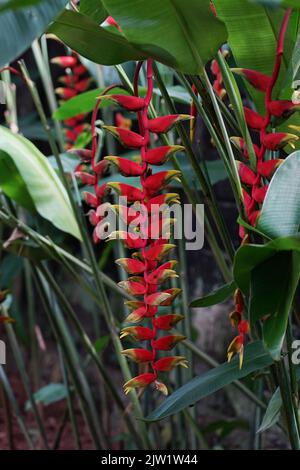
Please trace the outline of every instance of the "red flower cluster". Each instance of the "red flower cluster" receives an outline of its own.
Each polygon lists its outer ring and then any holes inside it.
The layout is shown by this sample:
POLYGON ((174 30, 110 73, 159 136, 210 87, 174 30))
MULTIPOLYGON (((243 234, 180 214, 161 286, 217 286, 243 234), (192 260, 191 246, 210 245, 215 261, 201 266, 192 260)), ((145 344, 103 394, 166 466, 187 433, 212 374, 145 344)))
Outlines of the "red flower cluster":
POLYGON ((81 180, 94 185, 95 193, 84 193, 85 201, 94 208, 90 213, 90 220, 94 227, 94 241, 99 242, 105 230, 105 223, 102 216, 103 197, 112 189, 120 196, 127 198, 128 206, 120 204, 112 206, 128 224, 139 216, 139 221, 133 233, 129 232, 116 231, 110 234, 109 239, 121 238, 128 249, 135 250, 130 258, 123 258, 116 261, 131 276, 119 285, 136 299, 125 302, 131 311, 126 320, 127 325, 121 331, 121 337, 129 337, 136 341, 149 341, 149 348, 135 348, 123 350, 123 354, 134 361, 147 367, 150 363, 151 373, 145 369, 141 374, 127 382, 124 386, 125 393, 129 393, 133 388, 146 386, 152 383, 162 392, 167 394, 167 387, 158 378, 158 373, 169 371, 178 365, 187 367, 186 359, 181 356, 157 357, 157 351, 170 351, 185 336, 173 334, 158 336, 159 331, 168 331, 184 317, 178 314, 157 315, 159 307, 169 307, 180 292, 180 289, 174 288, 160 290, 159 286, 169 279, 178 276, 174 270, 176 260, 164 261, 164 259, 174 247, 169 241, 170 234, 163 233, 164 220, 160 211, 156 219, 157 208, 164 204, 168 205, 179 200, 178 193, 161 193, 171 180, 180 178, 179 172, 174 170, 162 171, 153 174, 151 166, 160 166, 175 152, 184 148, 179 145, 150 148, 150 135, 165 133, 179 120, 190 119, 190 116, 176 114, 149 119, 148 113, 153 91, 153 81, 152 60, 147 60, 147 92, 145 98, 138 96, 137 77, 142 64, 138 64, 135 82, 135 96, 116 94, 107 94, 99 98, 92 120, 93 144, 93 151, 85 151, 81 158, 91 160, 93 174, 85 173, 76 174, 81 180), (138 113, 139 133, 134 132, 125 127, 102 126, 121 142, 124 147, 140 150, 140 161, 138 162, 120 156, 108 156, 99 162, 95 161, 97 142, 94 123, 101 100, 108 100, 128 111, 138 113), (111 182, 106 184, 98 185, 99 178, 110 163, 115 165, 121 174, 127 177, 140 177, 140 188, 123 183, 111 182), (141 321, 148 322, 147 326, 138 325, 141 321))
MULTIPOLYGON (((286 13, 283 21, 278 40, 276 59, 272 76, 270 77, 262 73, 248 69, 233 69, 234 72, 241 75, 257 90, 265 93, 265 115, 263 116, 248 107, 244 107, 245 120, 250 130, 259 132, 259 145, 252 144, 256 158, 254 167, 249 165, 249 156, 245 141, 239 137, 232 137, 232 141, 241 152, 244 158, 244 162, 237 162, 240 179, 243 186, 244 206, 245 214, 250 224, 254 227, 260 214, 260 209, 267 191, 270 179, 283 160, 279 158, 265 159, 267 151, 278 151, 288 144, 293 145, 292 142, 299 140, 297 136, 287 133, 272 133, 270 126, 272 118, 278 118, 282 119, 288 117, 300 107, 287 100, 276 101, 272 100, 272 92, 279 75, 283 51, 284 39, 291 12, 290 8, 286 13)), ((235 309, 230 315, 230 320, 233 326, 237 328, 238 334, 230 344, 228 350, 228 360, 231 360, 234 353, 239 353, 241 367, 243 359, 243 348, 245 336, 249 329, 248 322, 242 318, 244 303, 241 291, 237 290, 234 297, 235 309)), ((247 244, 248 236, 244 227, 240 226, 240 236, 243 240, 247 244)))
MULTIPOLYGON (((64 75, 59 78, 59 82, 63 85, 55 90, 57 94, 61 99, 62 101, 66 101, 76 96, 80 93, 85 91, 89 88, 92 78, 87 76, 87 70, 85 66, 79 62, 77 54, 73 51, 72 55, 64 56, 59 56, 52 59, 51 62, 58 65, 64 69, 64 75)), ((87 126, 84 122, 86 114, 82 113, 64 121, 66 128, 65 133, 67 144, 67 149, 71 149, 74 145, 79 135, 85 130, 87 126)))

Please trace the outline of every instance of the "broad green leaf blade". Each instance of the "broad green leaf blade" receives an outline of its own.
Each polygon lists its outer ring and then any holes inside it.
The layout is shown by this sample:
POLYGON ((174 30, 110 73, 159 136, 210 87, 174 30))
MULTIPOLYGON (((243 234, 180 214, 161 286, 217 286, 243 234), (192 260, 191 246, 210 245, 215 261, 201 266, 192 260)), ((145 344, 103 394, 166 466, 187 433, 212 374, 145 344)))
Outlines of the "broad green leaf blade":
POLYGON ((300 252, 287 252, 286 255, 288 259, 286 263, 287 266, 285 271, 276 271, 279 272, 284 272, 284 280, 280 291, 276 295, 278 302, 277 308, 264 323, 263 328, 263 335, 264 343, 271 355, 276 360, 280 360, 280 355, 287 327, 289 314, 291 309, 300 277, 300 252))
POLYGON ((254 268, 280 251, 300 251, 300 235, 295 236, 285 237, 276 239, 264 245, 245 245, 240 247, 237 251, 235 256, 233 269, 234 279, 238 287, 247 295, 249 292, 251 273, 254 268))
MULTIPOLYGON (((95 108, 97 98, 105 89, 94 89, 80 94, 66 101, 54 112, 53 117, 58 120, 64 120, 72 117, 77 115, 81 113, 87 113, 91 112, 95 108)), ((129 94, 121 88, 116 88, 112 90, 106 94, 129 94)), ((110 105, 110 103, 104 99, 100 105, 102 108, 110 105)))
POLYGON ((275 173, 271 181, 266 195, 258 222, 258 228, 272 238, 281 237, 295 234, 299 231, 300 217, 300 151, 296 151, 287 157, 285 161, 280 166, 275 173))
POLYGON ((21 206, 32 212, 35 210, 35 207, 29 192, 26 185, 17 168, 14 162, 6 152, 0 151, 0 186, 3 192, 10 198, 17 202, 21 206))
POLYGON ((208 295, 205 296, 197 299, 191 302, 190 307, 194 308, 197 307, 206 307, 218 304, 223 302, 229 298, 233 293, 236 288, 236 285, 234 281, 231 282, 217 289, 208 295))
POLYGON ((279 387, 277 388, 270 400, 266 411, 261 424, 257 432, 258 433, 264 432, 278 422, 280 416, 280 412, 282 404, 282 400, 279 387))
POLYGON ((165 64, 180 70, 186 73, 197 74, 202 70, 204 64, 213 57, 219 48, 227 40, 227 33, 224 24, 214 16, 211 10, 209 0, 189 0, 188 5, 181 0, 151 0, 132 0, 128 2, 121 0, 103 0, 105 7, 118 23, 129 42, 135 45, 147 55, 165 64))
POLYGON ((26 7, 35 5, 39 3, 43 0, 3 0, 0 4, 0 13, 1 13, 7 10, 13 10, 26 7))
POLYGON ((102 0, 81 0, 80 3, 80 10, 79 8, 80 13, 81 13, 90 17, 99 24, 103 22, 107 17, 108 15, 101 1, 102 0))
MULTIPOLYGON (((39 2, 36 6, 32 6, 27 8, 21 8, 14 12, 10 11, 6 11, 0 14, 0 33, 1 49, 0 68, 16 59, 20 55, 29 47, 33 40, 40 36, 51 22, 60 12, 66 4, 68 0, 51 0, 51 2, 44 0, 39 2)), ((4 0, 0 0, 0 6, 4 4, 4 0)))
MULTIPOLYGON (((46 406, 57 402, 66 398, 68 393, 65 385, 60 383, 52 383, 44 387, 43 387, 36 392, 34 394, 35 401, 38 403, 42 403, 46 406)), ((28 400, 25 407, 26 411, 28 411, 31 409, 31 405, 28 400)))
POLYGON ((239 369, 237 357, 231 363, 225 363, 193 379, 178 389, 166 399, 147 417, 146 421, 157 421, 179 412, 187 407, 192 405, 201 399, 219 390, 235 381, 247 376, 253 372, 261 370, 271 365, 273 361, 271 357, 264 348, 262 342, 255 342, 246 347, 243 368, 239 369))
POLYGON ((50 27, 48 31, 59 37, 65 43, 81 55, 94 62, 105 65, 113 65, 122 63, 127 61, 145 59, 145 54, 128 42, 124 36, 118 33, 111 32, 100 26, 89 17, 70 10, 65 10, 50 27))
MULTIPOLYGON (((263 6, 248 2, 244 0, 232 0, 228 1, 220 0, 214 0, 218 15, 224 22, 227 28, 229 35, 228 41, 238 67, 247 68, 259 71, 268 75, 271 75, 273 69, 275 57, 278 30, 284 14, 284 10, 279 9, 275 11, 269 12, 263 6)), ((255 89, 246 83, 248 90, 260 112, 264 111, 264 94, 255 90, 255 89)), ((281 72, 279 82, 285 75, 290 57, 285 51, 285 60, 281 72)), ((285 50, 292 50, 289 47, 285 50)))
POLYGON ((285 334, 289 315, 300 276, 300 252, 294 251, 282 251, 275 254, 265 261, 254 268, 251 273, 250 292, 250 319, 251 327, 253 327, 256 321, 268 315, 268 317, 263 323, 263 337, 265 345, 274 359, 279 361, 282 346, 285 334), (283 277, 278 275, 278 273, 284 273, 283 277))
POLYGON ((59 229, 71 234, 81 240, 80 232, 69 201, 67 193, 61 181, 43 154, 29 141, 23 137, 14 134, 4 127, 0 127, 0 151, 6 152, 13 161, 23 179, 28 191, 37 210, 41 216, 50 221, 59 229))

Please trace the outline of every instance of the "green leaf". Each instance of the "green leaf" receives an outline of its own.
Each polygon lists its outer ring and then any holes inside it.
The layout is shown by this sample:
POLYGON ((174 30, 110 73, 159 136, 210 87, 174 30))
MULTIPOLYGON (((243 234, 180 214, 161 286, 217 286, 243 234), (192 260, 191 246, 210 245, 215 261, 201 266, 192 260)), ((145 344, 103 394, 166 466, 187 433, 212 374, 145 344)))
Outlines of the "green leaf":
POLYGON ((83 56, 94 62, 105 65, 113 65, 132 60, 139 60, 145 58, 145 54, 128 42, 125 37, 118 33, 111 32, 100 26, 93 20, 87 16, 81 14, 70 10, 65 10, 50 27, 49 31, 57 36, 71 48, 83 56))
MULTIPOLYGON (((46 406, 57 402, 66 398, 67 396, 67 390, 64 384, 58 383, 53 383, 41 388, 36 392, 34 394, 35 401, 38 403, 42 403, 46 406)), ((25 407, 26 411, 29 411, 31 408, 31 403, 27 400, 25 407)))
POLYGON ((300 187, 299 183, 300 177, 300 151, 296 151, 287 157, 285 161, 281 164, 275 173, 270 183, 262 208, 261 214, 258 221, 258 228, 272 238, 281 237, 295 234, 299 231, 300 217, 300 187))
POLYGON ((102 0, 81 0, 80 3, 80 10, 79 8, 80 13, 81 13, 90 17, 98 23, 98 24, 103 22, 107 17, 108 15, 101 1, 102 0))
POLYGON ((190 307, 194 308, 197 307, 206 307, 218 304, 223 302, 229 298, 233 293, 236 288, 236 285, 234 281, 231 282, 217 289, 208 295, 205 296, 197 299, 191 302, 190 307))
POLYGON ((276 239, 264 245, 254 245, 256 244, 242 246, 237 250, 234 261, 233 274, 234 279, 239 288, 248 296, 251 276, 251 271, 257 266, 280 251, 292 251, 290 250, 300 251, 300 235, 296 236, 286 237, 276 239))
POLYGON ((103 351, 108 345, 110 341, 110 337, 108 334, 97 339, 94 345, 95 350, 99 353, 103 351))
POLYGON ((263 337, 265 345, 274 359, 279 361, 282 346, 284 339, 289 315, 300 276, 300 252, 290 251, 281 251, 255 268, 251 274, 250 295, 250 318, 252 326, 258 320, 264 316, 270 315, 263 323, 263 337), (279 276, 278 273, 284 273, 283 277, 279 276))
MULTIPOLYGON (((38 5, 20 9, 16 11, 6 11, 0 14, 0 31, 1 51, 0 68, 16 59, 19 56, 29 47, 33 40, 41 35, 45 30, 51 21, 57 16, 67 3, 67 0, 51 0, 51 3, 47 0, 42 0, 38 5)), ((3 0, 1 0, 0 4, 4 4, 3 0)))
POLYGON ((239 288, 246 294, 250 293, 250 322, 253 328, 254 323, 261 318, 268 315, 268 317, 263 323, 263 337, 265 346, 275 360, 279 360, 283 341, 287 325, 288 317, 300 276, 300 236, 295 236, 276 239, 265 245, 253 245, 243 246, 237 251, 234 262, 234 278, 239 288))
POLYGON ((125 37, 147 55, 165 64, 180 70, 186 73, 197 74, 202 70, 204 64, 213 57, 221 45, 226 42, 227 36, 226 28, 212 13, 209 0, 189 0, 188 5, 180 0, 151 0, 132 0, 128 2, 121 0, 104 0, 103 2, 107 10, 114 18, 121 27, 125 37))
POLYGON ((178 389, 166 399, 147 417, 146 421, 157 421, 179 412, 191 405, 193 405, 201 399, 219 390, 235 381, 247 376, 253 372, 261 370, 271 365, 273 361, 271 357, 264 348, 262 342, 255 342, 245 347, 245 355, 243 367, 239 370, 238 359, 234 358, 231 363, 224 363, 198 377, 196 377, 178 389))
POLYGON ((258 433, 264 432, 278 422, 280 416, 280 412, 282 404, 282 400, 279 387, 277 388, 270 400, 266 411, 261 424, 257 432, 258 433))
POLYGON ((7 153, 13 161, 23 179, 29 193, 39 214, 54 224, 57 228, 71 234, 81 240, 80 232, 69 201, 67 193, 62 183, 45 156, 29 141, 23 137, 14 134, 4 127, 0 127, 0 151, 7 153))
POLYGON ((0 186, 3 192, 10 198, 17 202, 21 206, 32 212, 36 210, 32 199, 25 183, 16 166, 14 162, 6 152, 0 151, 0 186))
MULTIPOLYGON (((228 41, 238 67, 247 68, 259 71, 271 76, 274 64, 277 40, 277 34, 284 14, 284 10, 278 10, 270 12, 263 6, 241 0, 232 0, 228 1, 220 0, 214 0, 218 15, 224 22, 227 28, 229 35, 228 41)), ((256 90, 245 82, 248 90, 260 112, 264 111, 264 94, 256 90)), ((285 75, 290 58, 290 53, 293 47, 286 47, 285 52, 284 61, 276 90, 280 90, 280 82, 285 75)))
POLYGON ((0 5, 0 13, 2 13, 7 10, 13 10, 30 6, 36 5, 36 4, 41 2, 43 0, 4 0, 0 3, 5 3, 2 5, 0 5))
MULTIPOLYGON (((64 120, 72 117, 77 115, 81 113, 87 113, 91 112, 95 108, 97 98, 105 89, 95 89, 80 94, 66 101, 54 112, 53 117, 58 120, 64 120)), ((116 88, 110 91, 106 94, 129 94, 120 88, 116 88)), ((101 103, 100 107, 104 108, 105 107, 111 105, 108 101, 104 100, 101 103)))

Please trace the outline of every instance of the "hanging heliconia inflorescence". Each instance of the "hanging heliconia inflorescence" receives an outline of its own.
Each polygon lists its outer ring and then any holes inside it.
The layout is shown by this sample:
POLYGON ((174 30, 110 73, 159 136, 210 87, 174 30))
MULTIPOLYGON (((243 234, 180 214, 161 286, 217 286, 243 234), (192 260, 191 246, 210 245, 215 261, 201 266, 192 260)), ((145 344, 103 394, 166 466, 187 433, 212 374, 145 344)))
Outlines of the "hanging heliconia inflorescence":
POLYGON ((170 156, 184 147, 177 145, 162 146, 151 148, 151 134, 162 134, 168 132, 175 123, 182 120, 191 119, 189 115, 170 115, 149 119, 149 111, 153 90, 153 81, 152 60, 147 60, 147 90, 145 98, 138 96, 138 76, 142 63, 137 64, 135 79, 135 96, 108 93, 113 87, 108 88, 105 95, 100 96, 92 117, 92 151, 83 151, 81 156, 85 162, 90 158, 92 173, 77 172, 77 176, 85 183, 94 186, 95 193, 87 192, 83 195, 87 204, 93 207, 89 214, 91 222, 94 226, 93 238, 96 243, 102 239, 106 229, 103 213, 103 197, 113 190, 120 197, 127 198, 128 204, 115 204, 111 206, 129 225, 139 214, 139 221, 133 232, 113 231, 108 239, 121 239, 129 250, 133 250, 131 257, 119 259, 115 261, 131 276, 125 281, 121 281, 120 286, 134 298, 126 303, 131 312, 125 321, 128 325, 121 330, 121 337, 129 337, 136 341, 147 341, 148 347, 127 349, 121 353, 139 364, 143 365, 144 372, 125 383, 124 388, 126 394, 136 387, 144 387, 153 383, 157 389, 166 394, 167 387, 158 377, 158 373, 171 371, 177 364, 187 368, 187 360, 182 356, 158 356, 162 352, 169 351, 185 337, 180 334, 164 334, 172 329, 183 317, 179 314, 167 312, 158 316, 159 307, 169 308, 180 292, 179 288, 160 289, 160 286, 171 278, 178 277, 174 269, 177 261, 164 259, 176 246, 168 242, 172 233, 164 228, 172 221, 164 217, 158 208, 179 202, 179 196, 175 193, 161 193, 171 180, 180 179, 180 173, 175 170, 164 170, 153 173, 151 168, 163 165, 170 156), (97 136, 95 129, 95 122, 99 106, 103 100, 116 104, 127 111, 136 112, 138 116, 139 133, 134 132, 125 127, 103 126, 104 129, 118 139, 123 146, 140 151, 140 158, 139 162, 117 156, 106 156, 100 162, 96 162, 97 136), (115 182, 97 184, 109 164, 114 164, 124 177, 140 177, 140 188, 128 184, 115 182))
MULTIPOLYGON (((83 92, 87 91, 91 84, 92 78, 88 76, 87 69, 79 60, 78 55, 74 52, 70 55, 54 57, 50 62, 57 65, 64 69, 64 74, 58 79, 61 84, 55 91, 61 100, 62 103, 74 97, 83 92)), ((65 126, 65 136, 67 144, 67 149, 72 149, 78 138, 88 127, 87 123, 85 123, 86 113, 79 113, 81 114, 65 120, 63 122, 65 126)))
MULTIPOLYGON (((279 132, 272 132, 273 120, 287 118, 294 112, 300 110, 300 105, 287 100, 276 101, 272 99, 272 93, 279 76, 284 48, 284 41, 291 10, 286 11, 278 39, 275 62, 272 76, 268 76, 259 72, 248 69, 232 69, 234 73, 240 75, 257 90, 265 94, 265 112, 264 116, 247 107, 244 107, 245 119, 250 131, 259 133, 259 145, 253 143, 253 147, 256 158, 255 165, 251 165, 247 148, 245 141, 239 137, 231 137, 232 141, 239 150, 244 158, 244 162, 237 162, 240 179, 243 186, 243 196, 245 216, 250 225, 255 226, 268 188, 269 182, 277 168, 282 162, 279 151, 289 144, 293 147, 293 142, 299 139, 295 134, 279 132)), ((230 344, 228 350, 228 360, 237 352, 240 356, 240 364, 242 364, 244 339, 249 329, 248 322, 242 318, 244 303, 241 291, 237 290, 234 297, 235 309, 230 315, 230 322, 238 329, 238 334, 230 344)), ((247 243, 248 235, 244 227, 240 225, 240 236, 244 243, 247 243)))

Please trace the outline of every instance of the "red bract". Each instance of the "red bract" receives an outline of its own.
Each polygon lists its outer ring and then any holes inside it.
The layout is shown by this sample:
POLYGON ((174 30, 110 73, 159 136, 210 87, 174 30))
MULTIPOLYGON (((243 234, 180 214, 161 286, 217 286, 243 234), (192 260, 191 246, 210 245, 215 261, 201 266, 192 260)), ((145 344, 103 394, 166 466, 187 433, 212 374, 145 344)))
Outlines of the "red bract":
POLYGON ((143 363, 152 362, 154 357, 153 352, 145 349, 139 348, 135 348, 131 349, 127 349, 122 351, 121 354, 125 356, 130 358, 132 360, 137 363, 143 363))
POLYGON ((143 144, 143 138, 141 135, 129 130, 112 126, 103 126, 104 130, 105 129, 117 138, 120 142, 122 144, 126 147, 133 148, 141 148, 143 144))
POLYGON ((180 121, 192 119, 193 117, 189 115, 177 114, 173 115, 171 115, 159 117, 148 121, 148 128, 150 132, 155 133, 165 133, 169 131, 173 126, 175 124, 180 121))
POLYGON ((298 138, 296 135, 288 133, 270 133, 272 134, 267 134, 262 137, 262 144, 268 149, 273 151, 278 150, 286 146, 287 144, 298 140, 298 138))
POLYGON ((118 169, 121 174, 127 177, 130 176, 140 176, 143 172, 143 167, 139 164, 131 160, 121 157, 112 156, 111 156, 104 157, 105 160, 112 163, 117 166, 118 169))
POLYGON ((262 129, 264 126, 264 119, 262 116, 251 109, 246 107, 244 107, 244 111, 246 122, 249 127, 253 129, 258 130, 262 129))
POLYGON ((112 102, 130 111, 139 111, 143 109, 145 105, 145 100, 142 98, 137 97, 133 96, 116 94, 112 94, 110 95, 103 95, 98 98, 101 100, 107 100, 112 102))
POLYGON ((291 115, 294 112, 300 110, 300 104, 295 104, 291 101, 287 100, 281 100, 277 101, 271 101, 268 105, 268 109, 270 113, 274 116, 279 118, 283 117, 287 117, 291 115))
POLYGON ((265 92, 266 92, 269 85, 271 81, 270 77, 260 72, 255 71, 250 69, 238 68, 233 68, 232 71, 237 74, 242 76, 244 78, 255 88, 260 91, 265 92))
POLYGON ((155 349, 164 351, 168 351, 174 348, 177 343, 185 339, 186 339, 186 337, 182 335, 167 335, 169 336, 165 336, 158 339, 154 342, 155 349))
POLYGON ((74 67, 77 63, 77 58, 73 56, 60 56, 51 59, 51 63, 58 65, 65 68, 71 67, 70 68, 74 67))
POLYGON ((148 150, 146 153, 145 157, 145 161, 153 165, 161 165, 167 161, 170 156, 179 151, 185 150, 184 149, 184 147, 179 145, 172 145, 170 146, 164 146, 148 150))
POLYGON ((160 359, 154 363, 154 368, 158 371, 164 372, 168 372, 172 370, 175 367, 179 365, 185 368, 189 367, 188 366, 186 358, 182 356, 169 356, 171 357, 166 357, 160 359))
POLYGON ((70 100, 68 99, 72 98, 77 95, 77 91, 71 88, 61 87, 55 89, 56 94, 57 94, 62 98, 65 100, 70 100))

